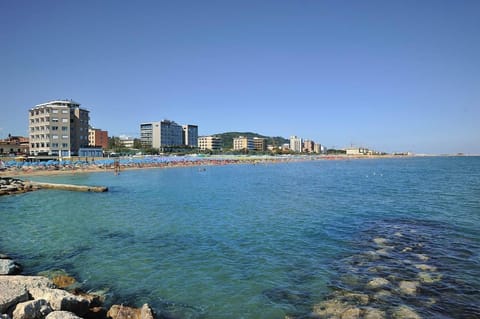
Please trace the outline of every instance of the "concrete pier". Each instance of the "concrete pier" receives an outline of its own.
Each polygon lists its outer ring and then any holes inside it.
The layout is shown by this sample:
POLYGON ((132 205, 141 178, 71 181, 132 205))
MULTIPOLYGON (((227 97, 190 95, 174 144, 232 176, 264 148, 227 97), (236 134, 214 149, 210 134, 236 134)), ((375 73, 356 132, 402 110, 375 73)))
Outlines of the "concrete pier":
POLYGON ((85 186, 81 185, 63 184, 52 183, 36 182, 30 182, 31 185, 40 189, 50 189, 67 190, 71 191, 90 192, 104 192, 108 191, 108 187, 102 186, 85 186))

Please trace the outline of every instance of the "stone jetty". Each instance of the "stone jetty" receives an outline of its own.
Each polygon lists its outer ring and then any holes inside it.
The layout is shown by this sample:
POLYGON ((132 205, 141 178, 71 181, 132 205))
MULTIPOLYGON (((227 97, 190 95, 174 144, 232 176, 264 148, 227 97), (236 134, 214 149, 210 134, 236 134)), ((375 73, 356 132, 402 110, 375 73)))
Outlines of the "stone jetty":
POLYGON ((8 177, 0 177, 0 195, 8 195, 25 193, 26 192, 41 189, 51 189, 64 190, 86 192, 104 192, 108 191, 108 187, 102 186, 91 186, 79 185, 65 184, 49 183, 28 181, 24 181, 19 179, 8 177))
POLYGON ((103 296, 85 293, 76 288, 71 292, 60 288, 59 282, 73 282, 73 279, 67 280, 63 274, 60 280, 43 276, 31 276, 21 275, 22 267, 6 255, 0 255, 0 319, 83 319, 154 319, 155 315, 147 303, 140 308, 134 308, 123 305, 112 305, 108 311, 102 304, 103 296))

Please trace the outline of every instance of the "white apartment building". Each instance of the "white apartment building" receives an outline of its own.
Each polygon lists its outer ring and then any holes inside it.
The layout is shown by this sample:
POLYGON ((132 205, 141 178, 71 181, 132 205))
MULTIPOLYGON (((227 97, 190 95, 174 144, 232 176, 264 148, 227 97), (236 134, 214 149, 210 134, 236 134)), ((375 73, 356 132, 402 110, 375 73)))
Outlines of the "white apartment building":
POLYGON ((302 151, 302 139, 296 136, 291 136, 290 139, 290 149, 291 151, 301 153, 302 151))
POLYGON ((201 150, 221 150, 222 146, 222 140, 220 137, 212 136, 202 136, 198 138, 198 148, 201 150))
MULTIPOLYGON (((149 122, 140 124, 140 139, 143 146, 158 149, 162 148, 162 147, 179 146, 185 145, 183 141, 184 139, 184 132, 183 127, 173 121, 167 120, 163 120, 158 122, 149 122)), ((189 125, 191 128, 192 141, 193 141, 194 129, 194 125, 189 125)), ((198 127, 195 126, 197 131, 198 133, 198 127)))
POLYGON ((89 111, 80 107, 80 104, 71 100, 56 100, 45 103, 39 104, 29 110, 29 127, 30 149, 30 155, 48 155, 66 157, 77 155, 80 149, 88 147, 89 141, 89 111))

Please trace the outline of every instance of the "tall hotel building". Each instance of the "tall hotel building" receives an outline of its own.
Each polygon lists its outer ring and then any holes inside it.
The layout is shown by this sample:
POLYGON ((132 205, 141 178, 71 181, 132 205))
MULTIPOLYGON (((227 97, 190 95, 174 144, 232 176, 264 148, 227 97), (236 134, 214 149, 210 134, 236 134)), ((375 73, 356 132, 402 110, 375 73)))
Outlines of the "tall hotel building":
POLYGON ((183 125, 183 145, 191 147, 197 147, 198 141, 198 126, 196 125, 183 125))
POLYGON ((80 107, 80 104, 71 100, 57 100, 37 105, 29 110, 29 126, 30 148, 30 155, 48 155, 66 157, 77 155, 80 148, 88 147, 89 142, 88 138, 89 122, 89 111, 80 107))
POLYGON ((212 136, 202 136, 198 138, 198 148, 201 150, 221 150, 222 146, 222 140, 220 137, 212 136))
POLYGON ((173 121, 164 120, 159 122, 149 122, 140 124, 140 139, 143 146, 158 149, 165 147, 188 145, 196 146, 198 137, 198 127, 194 125, 186 125, 183 127, 173 121))

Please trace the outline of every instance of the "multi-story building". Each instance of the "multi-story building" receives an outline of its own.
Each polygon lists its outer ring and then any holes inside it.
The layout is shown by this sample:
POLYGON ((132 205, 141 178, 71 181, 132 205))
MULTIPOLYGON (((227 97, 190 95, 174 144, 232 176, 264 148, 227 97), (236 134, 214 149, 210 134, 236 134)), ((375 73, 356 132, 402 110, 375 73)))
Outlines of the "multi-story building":
POLYGON ((254 143, 252 138, 245 137, 243 136, 238 136, 240 137, 233 138, 233 150, 253 150, 254 148, 254 143))
POLYGON ((198 138, 198 148, 201 150, 221 150, 222 146, 222 140, 220 137, 212 136, 202 136, 198 138))
POLYGON ((265 138, 255 137, 253 139, 254 150, 259 151, 266 151, 267 149, 266 140, 265 138))
POLYGON ((303 143, 303 152, 310 153, 314 152, 314 147, 315 143, 311 140, 305 140, 303 143))
POLYGON ((324 148, 321 144, 317 143, 315 143, 314 146, 314 153, 318 153, 319 154, 324 152, 324 148))
POLYGON ((57 100, 37 105, 29 110, 30 155, 51 155, 63 157, 69 157, 73 155, 78 155, 79 149, 88 147, 89 111, 80 107, 80 104, 71 100, 57 100))
POLYGON ((290 139, 290 149, 291 151, 301 153, 302 151, 302 139, 296 136, 291 136, 290 139))
POLYGON ((8 138, 4 140, 0 140, 0 155, 14 155, 12 154, 19 155, 28 154, 29 150, 29 139, 24 137, 18 136, 12 136, 9 134, 8 138))
POLYGON ((142 123, 140 126, 140 139, 143 147, 149 147, 159 149, 163 147, 178 146, 183 146, 183 128, 179 125, 173 121, 165 120, 158 122, 154 122, 142 123))
POLYGON ((88 141, 89 139, 89 146, 97 147, 101 147, 103 149, 108 149, 108 131, 104 131, 100 129, 97 129, 90 127, 88 132, 89 134, 88 141))
POLYGON ((196 125, 184 125, 182 126, 183 130, 183 145, 189 146, 192 147, 197 147, 198 143, 198 126, 196 125))

